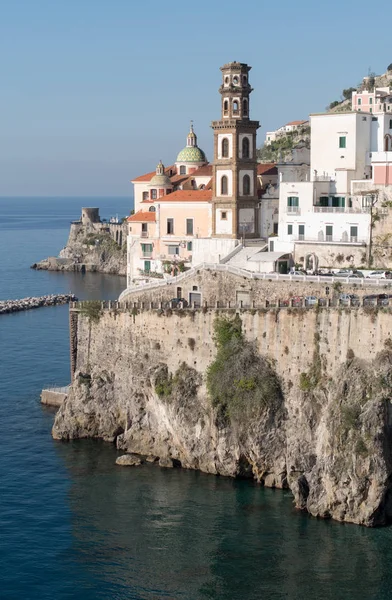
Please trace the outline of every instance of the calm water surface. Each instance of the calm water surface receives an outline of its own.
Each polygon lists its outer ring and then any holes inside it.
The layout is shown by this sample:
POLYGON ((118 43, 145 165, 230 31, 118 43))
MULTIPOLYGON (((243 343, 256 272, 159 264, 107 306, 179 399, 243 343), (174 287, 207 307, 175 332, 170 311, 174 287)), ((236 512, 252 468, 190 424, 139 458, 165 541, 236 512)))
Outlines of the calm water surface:
MULTIPOLYGON (((112 445, 89 441, 69 443, 54 442, 50 435, 54 412, 39 405, 39 390, 48 383, 67 384, 69 380, 68 307, 53 307, 0 317, 0 600, 127 599, 153 600, 168 599, 261 600, 278 599, 359 599, 384 600, 392 598, 392 529, 366 530, 358 527, 314 520, 293 510, 290 493, 264 489, 253 484, 179 470, 165 471, 153 465, 132 469, 115 468, 116 450, 112 445)), ((116 298, 125 285, 125 279, 111 276, 34 272, 28 265, 49 255, 54 255, 65 244, 70 220, 79 216, 81 205, 100 205, 103 218, 118 213, 121 217, 129 212, 130 202, 125 199, 77 200, 0 199, 0 298, 13 298, 56 292, 72 291, 82 298, 116 298)))

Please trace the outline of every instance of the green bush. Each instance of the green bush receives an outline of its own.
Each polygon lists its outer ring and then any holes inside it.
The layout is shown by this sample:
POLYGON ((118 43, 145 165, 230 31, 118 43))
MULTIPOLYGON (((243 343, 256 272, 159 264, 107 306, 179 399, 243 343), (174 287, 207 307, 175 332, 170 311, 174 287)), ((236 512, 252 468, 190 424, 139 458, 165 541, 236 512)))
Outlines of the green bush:
POLYGON ((101 316, 102 312, 101 301, 89 300, 91 301, 85 301, 81 302, 80 313, 88 318, 92 322, 98 322, 101 316))
POLYGON ((234 319, 220 317, 214 322, 215 340, 218 350, 216 357, 207 370, 207 387, 212 405, 218 409, 218 414, 226 418, 233 419, 237 421, 248 421, 256 416, 266 407, 273 407, 282 401, 282 394, 278 378, 268 362, 259 355, 254 344, 244 340, 241 330, 241 319, 237 314, 234 319))

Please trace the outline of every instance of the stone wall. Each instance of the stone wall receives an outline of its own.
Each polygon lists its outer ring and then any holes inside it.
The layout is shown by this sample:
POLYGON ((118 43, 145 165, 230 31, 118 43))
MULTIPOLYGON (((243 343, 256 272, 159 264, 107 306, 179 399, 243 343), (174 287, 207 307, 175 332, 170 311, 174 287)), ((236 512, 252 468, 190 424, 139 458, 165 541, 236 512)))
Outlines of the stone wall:
POLYGON ((166 285, 159 285, 154 288, 145 290, 136 287, 128 293, 124 300, 145 302, 147 304, 152 301, 156 302, 169 300, 178 297, 178 293, 189 302, 189 293, 200 292, 202 303, 207 302, 208 306, 215 306, 217 301, 226 307, 228 302, 235 304, 241 292, 248 292, 250 302, 260 306, 264 305, 266 300, 273 302, 299 296, 331 297, 342 292, 349 294, 355 294, 361 297, 379 293, 392 293, 392 281, 385 280, 385 284, 379 287, 372 285, 365 279, 352 280, 349 284, 339 280, 337 285, 325 278, 323 282, 311 281, 293 281, 266 279, 254 279, 222 271, 211 271, 207 269, 201 269, 195 273, 177 282, 172 282, 168 280, 166 285))

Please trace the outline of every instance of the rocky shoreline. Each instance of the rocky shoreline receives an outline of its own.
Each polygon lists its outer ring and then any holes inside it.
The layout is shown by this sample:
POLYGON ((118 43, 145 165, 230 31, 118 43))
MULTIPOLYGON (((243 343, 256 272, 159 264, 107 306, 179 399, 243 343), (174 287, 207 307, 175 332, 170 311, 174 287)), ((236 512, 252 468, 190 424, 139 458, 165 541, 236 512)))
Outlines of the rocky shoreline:
POLYGON ((55 294, 51 295, 47 295, 39 297, 29 297, 21 299, 0 301, 0 314, 8 314, 14 312, 18 312, 43 307, 67 304, 71 302, 77 301, 77 297, 73 294, 55 294))

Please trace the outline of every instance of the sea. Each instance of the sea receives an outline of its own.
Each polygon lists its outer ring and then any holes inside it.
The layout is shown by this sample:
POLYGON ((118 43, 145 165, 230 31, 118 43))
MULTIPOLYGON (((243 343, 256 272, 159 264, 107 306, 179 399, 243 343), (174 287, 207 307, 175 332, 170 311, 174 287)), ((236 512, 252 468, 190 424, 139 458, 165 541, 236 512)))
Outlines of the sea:
MULTIPOLYGON (((220 477, 182 469, 164 470, 153 464, 129 469, 115 467, 116 449, 110 443, 88 440, 57 442, 50 437, 55 411, 40 404, 40 390, 47 385, 68 385, 70 378, 67 305, 0 316, 0 600, 162 600, 307 600, 386 600, 392 598, 392 528, 367 529, 352 525, 314 519, 294 509, 291 492, 263 488, 253 482, 220 477)), ((60 273, 30 270, 31 263, 55 254, 66 244, 70 221, 79 217, 82 206, 99 206, 103 218, 128 215, 133 203, 127 198, 0 198, 0 300, 71 291, 81 299, 115 299, 125 286, 125 278, 98 274, 60 273)))

